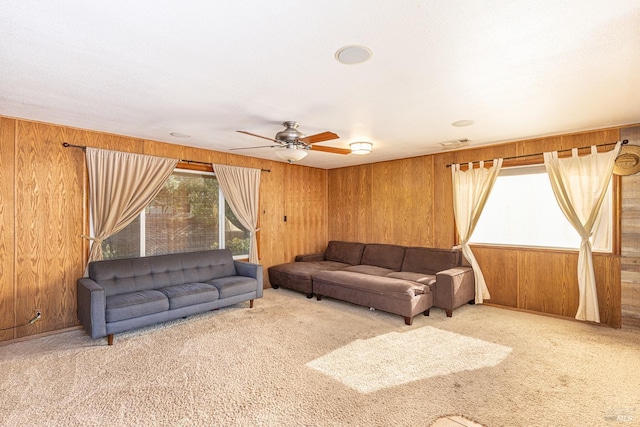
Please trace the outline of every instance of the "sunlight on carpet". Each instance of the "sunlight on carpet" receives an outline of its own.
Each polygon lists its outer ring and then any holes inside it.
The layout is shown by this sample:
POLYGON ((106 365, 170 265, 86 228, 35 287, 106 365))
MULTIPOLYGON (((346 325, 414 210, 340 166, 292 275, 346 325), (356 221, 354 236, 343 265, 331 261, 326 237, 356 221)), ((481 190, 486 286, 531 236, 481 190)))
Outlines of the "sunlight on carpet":
POLYGON ((351 388, 362 393, 367 393, 423 379, 499 365, 510 353, 512 348, 431 327, 423 327, 404 333, 392 332, 364 340, 358 340, 307 363, 307 366, 333 378, 351 388))

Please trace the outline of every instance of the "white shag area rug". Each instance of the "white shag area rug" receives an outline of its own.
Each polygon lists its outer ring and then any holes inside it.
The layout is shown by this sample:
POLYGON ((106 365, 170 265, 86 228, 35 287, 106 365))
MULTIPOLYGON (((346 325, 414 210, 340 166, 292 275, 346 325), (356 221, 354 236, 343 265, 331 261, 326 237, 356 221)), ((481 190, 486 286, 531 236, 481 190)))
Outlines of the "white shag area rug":
POLYGON ((429 426, 442 416, 456 414, 489 426, 640 426, 640 330, 622 330, 479 305, 461 307, 448 319, 442 310, 432 309, 430 317, 416 316, 412 326, 406 326, 402 317, 328 299, 317 301, 284 289, 267 290, 251 310, 247 303, 116 336, 114 346, 106 346, 106 339, 93 340, 80 330, 0 346, 0 426, 103 426, 429 426))

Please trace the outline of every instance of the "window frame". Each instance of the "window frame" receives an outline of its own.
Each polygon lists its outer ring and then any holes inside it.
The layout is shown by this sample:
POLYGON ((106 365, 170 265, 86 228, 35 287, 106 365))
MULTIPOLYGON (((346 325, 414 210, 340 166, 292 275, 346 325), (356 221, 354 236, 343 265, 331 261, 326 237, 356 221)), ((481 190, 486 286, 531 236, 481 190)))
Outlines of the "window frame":
MULTIPOLYGON (((191 163, 183 162, 179 162, 175 167, 172 174, 176 172, 183 173, 216 176, 215 172, 211 166, 201 164, 195 165, 191 163)), ((144 238, 146 231, 146 206, 136 218, 140 218, 140 234, 141 238, 139 243, 140 257, 146 257, 146 239, 144 238)), ((226 249, 226 232, 225 220, 218 220, 218 244, 219 249, 226 249)), ((218 218, 226 219, 226 207, 227 203, 221 189, 218 185, 218 218)), ((249 254, 232 255, 234 260, 248 260, 249 254)), ((90 221, 90 229, 93 236, 93 224, 91 220, 91 215, 89 215, 90 221)))
MULTIPOLYGON (((612 227, 611 232, 612 234, 611 251, 593 251, 593 254, 599 256, 621 256, 621 213, 622 205, 621 182, 621 176, 613 174, 611 183, 612 187, 612 227)), ((480 243, 470 242, 469 245, 473 247, 499 248, 529 251, 537 251, 553 253, 578 253, 580 248, 572 248, 552 247, 525 245, 502 244, 494 243, 480 243)), ((509 168, 531 166, 540 166, 545 164, 534 159, 516 159, 504 160, 503 168, 509 168)), ((453 216, 454 226, 454 245, 460 245, 461 241, 455 225, 455 216, 453 216)), ((461 163, 461 170, 468 170, 467 163, 461 163)), ((560 157, 568 157, 561 153, 560 157)), ((493 161, 489 160, 484 163, 493 161)))

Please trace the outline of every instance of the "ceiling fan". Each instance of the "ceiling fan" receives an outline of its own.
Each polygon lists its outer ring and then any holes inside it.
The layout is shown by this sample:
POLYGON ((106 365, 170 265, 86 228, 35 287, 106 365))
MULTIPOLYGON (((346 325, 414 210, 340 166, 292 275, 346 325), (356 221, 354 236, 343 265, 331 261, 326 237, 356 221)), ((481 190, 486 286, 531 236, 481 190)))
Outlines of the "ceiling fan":
POLYGON ((352 150, 340 148, 319 146, 313 144, 340 138, 337 134, 328 131, 308 136, 305 135, 298 130, 299 123, 294 121, 284 121, 283 125, 285 129, 277 133, 274 139, 244 131, 237 131, 237 132, 256 137, 272 141, 278 143, 275 145, 268 145, 253 147, 234 148, 230 150, 236 150, 260 148, 276 148, 276 155, 290 163, 300 160, 306 156, 309 150, 320 151, 338 154, 350 154, 352 150))

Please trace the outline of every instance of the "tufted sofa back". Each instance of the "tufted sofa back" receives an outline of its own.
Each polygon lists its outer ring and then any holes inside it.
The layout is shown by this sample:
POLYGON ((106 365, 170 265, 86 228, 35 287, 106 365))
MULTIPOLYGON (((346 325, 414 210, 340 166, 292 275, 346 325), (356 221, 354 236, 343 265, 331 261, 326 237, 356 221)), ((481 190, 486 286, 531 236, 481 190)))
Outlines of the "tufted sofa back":
POLYGON ((107 296, 146 290, 162 288, 169 286, 190 283, 202 283, 217 278, 237 275, 231 251, 227 249, 191 252, 126 259, 97 261, 89 264, 89 277, 104 287, 107 296))

